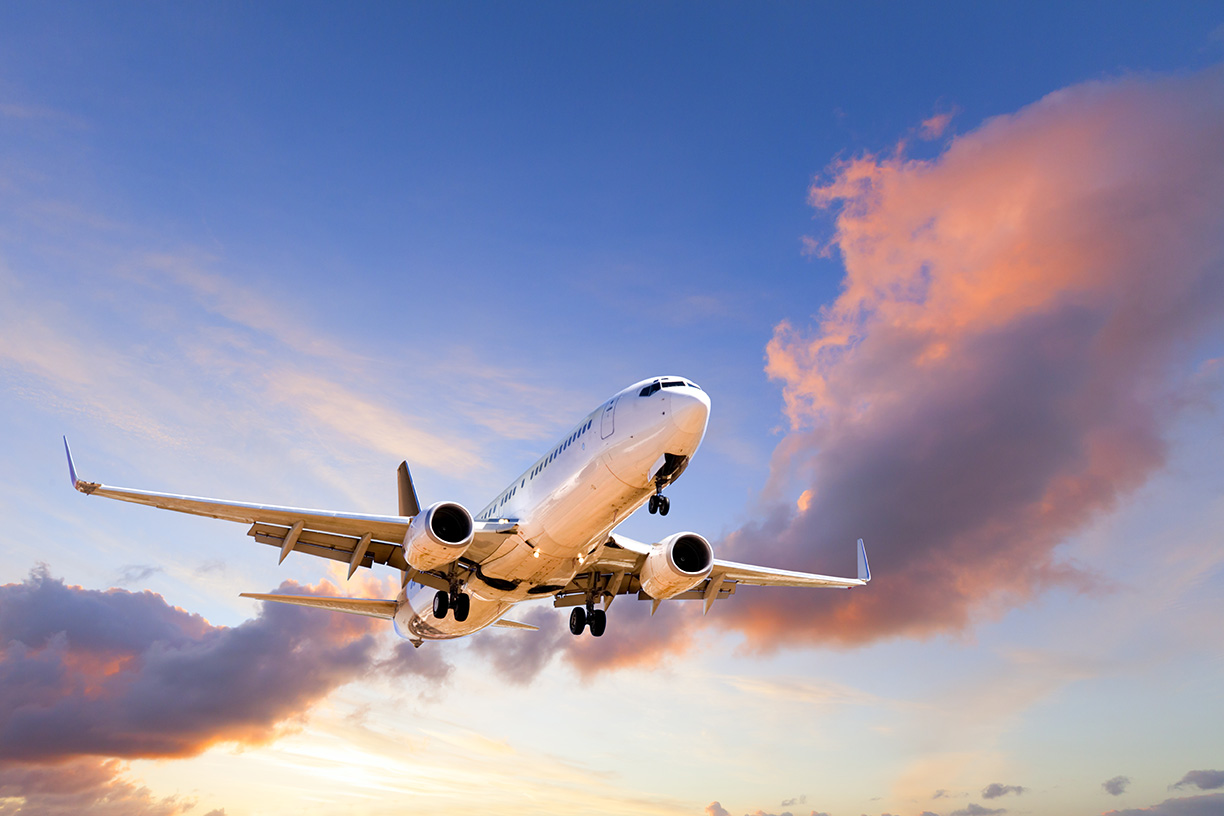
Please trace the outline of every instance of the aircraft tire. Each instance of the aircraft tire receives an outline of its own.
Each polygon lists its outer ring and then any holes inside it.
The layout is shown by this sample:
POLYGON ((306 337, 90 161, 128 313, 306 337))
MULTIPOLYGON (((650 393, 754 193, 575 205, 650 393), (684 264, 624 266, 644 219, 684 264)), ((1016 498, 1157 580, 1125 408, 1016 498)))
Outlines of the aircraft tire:
POLYGON ((471 606, 471 599, 469 595, 461 593, 456 598, 453 607, 455 620, 458 622, 465 622, 469 615, 471 606))
POLYGON ((652 515, 659 511, 659 502, 660 496, 656 495, 651 496, 648 502, 648 512, 652 515))
POLYGON ((448 593, 444 591, 440 590, 435 594, 433 601, 433 614, 435 618, 440 619, 444 618, 449 610, 450 606, 448 593))
POLYGON ((569 628, 572 634, 576 636, 581 635, 587 623, 585 610, 581 607, 575 607, 571 613, 569 621, 569 628))
POLYGON ((667 497, 659 496, 659 513, 662 517, 668 515, 670 508, 670 501, 667 497))
POLYGON ((595 637, 599 637, 603 635, 606 629, 607 621, 606 612, 600 608, 592 611, 589 617, 588 623, 591 635, 595 637))

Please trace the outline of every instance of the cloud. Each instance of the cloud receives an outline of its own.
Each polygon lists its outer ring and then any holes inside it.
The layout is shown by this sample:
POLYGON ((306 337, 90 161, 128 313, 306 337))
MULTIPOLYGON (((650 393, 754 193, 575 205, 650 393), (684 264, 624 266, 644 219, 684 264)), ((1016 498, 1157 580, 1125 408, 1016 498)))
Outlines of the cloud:
MULTIPOLYGON (((396 645, 389 656, 380 656, 373 632, 382 622, 277 604, 262 604, 259 616, 236 627, 215 627, 199 616, 174 607, 152 592, 97 591, 68 586, 39 566, 24 583, 0 586, 0 796, 25 797, 24 813, 178 814, 193 805, 178 799, 158 799, 128 778, 122 759, 191 756, 218 742, 260 743, 295 725, 312 704, 339 686, 370 672, 442 681, 453 671, 442 650, 413 649, 405 642, 396 645)), ((304 587, 288 580, 278 592, 336 593, 329 583, 304 587)))
POLYGON ((1224 811, 1224 794, 1214 794, 1202 796, 1168 799, 1151 807, 1109 811, 1102 816, 1217 816, 1224 811))
POLYGON ((446 658, 447 652, 444 648, 415 648, 409 641, 400 640, 393 646, 391 656, 377 664, 378 671, 388 671, 401 676, 413 675, 431 681, 439 686, 450 677, 454 667, 446 658))
POLYGON ((539 627, 539 632, 524 632, 514 631, 492 632, 485 636, 472 639, 470 649, 490 661, 499 678, 522 686, 530 682, 569 641, 576 640, 563 623, 561 615, 551 608, 538 607, 523 614, 512 613, 510 617, 539 627))
MULTIPOLYGON (((201 617, 170 606, 157 594, 113 589, 105 592, 67 586, 40 567, 23 583, 0 586, 0 725, 0 761, 54 761, 89 755, 123 758, 192 756, 218 741, 260 742, 274 736, 277 724, 296 715, 338 686, 356 678, 373 664, 376 641, 370 633, 373 623, 357 616, 311 614, 310 610, 278 604, 265 604, 257 618, 232 628, 212 626, 201 617)), ((328 590, 332 587, 302 587, 287 581, 279 589, 283 592, 328 590)))
POLYGON ((704 808, 705 816, 730 816, 730 813, 721 805, 719 801, 713 801, 704 808))
POLYGON ((1006 809, 1001 808, 997 809, 993 809, 982 806, 975 803, 971 803, 966 807, 952 812, 949 816, 998 816, 1007 812, 1006 809))
POLYGON ((920 137, 926 140, 932 140, 937 139, 945 133, 955 115, 956 111, 950 111, 935 114, 922 122, 918 132, 920 137))
POLYGON ((982 797, 986 799, 991 799, 998 798, 1010 793, 1021 795, 1028 789, 1022 786, 1008 785, 1003 785, 999 783, 992 783, 985 788, 981 793, 982 797))
POLYGON ((717 545, 721 556, 823 572, 852 570, 853 540, 866 538, 876 579, 869 589, 846 592, 744 591, 722 623, 744 632, 749 648, 768 649, 786 643, 860 644, 887 637, 921 637, 962 630, 1056 585, 1092 587, 1091 578, 1054 559, 1055 546, 1140 486, 1165 460, 1164 432, 1175 415, 1201 340, 1219 335, 1224 309, 1224 157, 1218 146, 1224 124, 1224 71, 1183 77, 1087 83, 1057 92, 1011 116, 998 117, 954 141, 930 162, 866 156, 839 164, 810 191, 815 206, 836 211, 835 246, 846 263, 842 292, 810 328, 781 323, 768 346, 768 373, 781 382, 791 430, 776 449, 765 507, 754 520, 717 545), (813 543, 840 556, 816 561, 813 543), (803 512, 792 497, 811 490, 803 512))
POLYGON ((164 568, 156 566, 135 564, 137 565, 126 565, 120 568, 120 573, 115 582, 122 585, 142 584, 153 575, 164 572, 164 568))
POLYGON ((1201 790, 1213 790, 1224 787, 1224 771, 1216 770, 1191 770, 1181 780, 1170 787, 1175 788, 1180 788, 1191 786, 1197 787, 1201 790))
MULTIPOLYGON (((32 765, 7 765, 0 768, 0 800, 11 798, 20 801, 15 812, 0 806, 0 812, 24 816, 74 816, 79 813, 94 816, 177 816, 192 810, 196 804, 194 800, 177 797, 157 798, 146 788, 127 779, 125 763, 112 759, 83 758, 47 767, 32 765)), ((224 816, 224 811, 217 810, 204 816, 224 816)))
POLYGON ((1102 783, 1102 788, 1109 794, 1115 796, 1123 794, 1131 783, 1131 779, 1126 776, 1117 776, 1102 783))
MULTIPOLYGON (((175 814, 191 806, 176 799, 157 799, 127 778, 122 759, 194 756, 217 742, 261 743, 292 727, 317 700, 369 671, 443 679, 451 670, 439 653, 408 655, 399 650, 381 659, 373 630, 380 622, 357 616, 331 614, 280 604, 263 604, 258 616, 235 627, 215 627, 199 616, 171 606, 158 594, 114 589, 99 591, 66 585, 38 566, 23 583, 0 585, 0 796, 26 797, 25 813, 73 812, 175 814)), ((336 591, 329 583, 304 587, 286 580, 278 591, 323 594, 336 591)))

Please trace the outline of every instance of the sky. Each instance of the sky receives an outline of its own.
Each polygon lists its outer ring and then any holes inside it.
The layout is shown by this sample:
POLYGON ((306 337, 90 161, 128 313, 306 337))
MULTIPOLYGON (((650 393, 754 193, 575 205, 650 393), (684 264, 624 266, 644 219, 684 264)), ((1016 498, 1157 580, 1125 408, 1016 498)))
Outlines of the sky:
POLYGON ((1217 3, 966 3, 100 4, 11 2, 0 8, 0 654, 0 815, 591 814, 998 816, 1002 814, 1199 816, 1224 813, 1224 421, 1224 11, 1217 3), (630 383, 664 373, 692 378, 712 396, 712 419, 699 455, 670 491, 670 516, 635 515, 620 531, 647 542, 687 529, 708 536, 718 557, 851 576, 856 538, 866 539, 874 581, 851 592, 745 589, 702 616, 699 604, 616 601, 604 638, 573 638, 547 601, 521 612, 540 632, 495 631, 412 650, 379 621, 248 601, 238 594, 284 589, 390 598, 399 576, 379 570, 345 580, 344 567, 255 545, 240 526, 81 497, 69 487, 60 436, 67 435, 84 479, 153 490, 358 512, 395 512, 397 463, 409 460, 421 498, 481 507, 600 402, 630 383))

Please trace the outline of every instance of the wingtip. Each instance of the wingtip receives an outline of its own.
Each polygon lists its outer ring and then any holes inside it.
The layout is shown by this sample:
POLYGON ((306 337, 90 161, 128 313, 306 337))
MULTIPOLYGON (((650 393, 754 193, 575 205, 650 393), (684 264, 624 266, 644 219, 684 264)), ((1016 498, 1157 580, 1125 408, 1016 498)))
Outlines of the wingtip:
POLYGON ((101 485, 97 483, 90 482, 80 479, 76 471, 69 444, 65 434, 63 438, 71 484, 73 488, 78 491, 87 495, 98 489, 101 485))
POLYGON ((857 544, 857 555, 858 559, 857 568, 857 578, 865 583, 871 581, 871 575, 864 543, 863 539, 859 538, 857 544))
POLYGON ((71 483, 74 489, 78 489, 79 481, 76 472, 69 444, 65 434, 63 439, 71 483))

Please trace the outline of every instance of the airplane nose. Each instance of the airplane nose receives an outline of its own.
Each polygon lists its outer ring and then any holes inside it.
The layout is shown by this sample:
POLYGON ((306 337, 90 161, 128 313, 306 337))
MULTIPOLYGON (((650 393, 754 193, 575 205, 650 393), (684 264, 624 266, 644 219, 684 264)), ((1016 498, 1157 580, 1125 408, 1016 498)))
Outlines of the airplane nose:
POLYGON ((672 420, 679 429, 685 432, 693 434, 703 434, 708 421, 710 404, 708 396, 704 392, 690 388, 678 389, 671 394, 671 402, 672 420))

